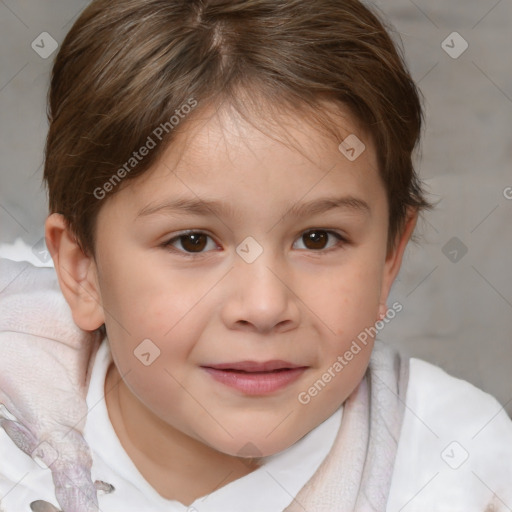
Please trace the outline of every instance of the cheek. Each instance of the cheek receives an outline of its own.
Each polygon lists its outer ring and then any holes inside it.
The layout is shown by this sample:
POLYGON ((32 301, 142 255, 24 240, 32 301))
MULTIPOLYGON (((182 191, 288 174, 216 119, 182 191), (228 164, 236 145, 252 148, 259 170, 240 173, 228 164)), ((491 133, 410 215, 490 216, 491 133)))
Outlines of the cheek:
POLYGON ((357 335, 360 330, 374 323, 377 318, 380 294, 381 270, 380 266, 373 260, 366 260, 362 257, 347 264, 308 279, 303 289, 304 301, 311 310, 316 313, 328 331, 340 341, 357 335))
POLYGON ((101 282, 102 296, 108 336, 114 357, 122 370, 139 369, 139 360, 135 359, 142 350, 150 353, 151 359, 156 356, 155 362, 162 363, 168 368, 173 368, 185 361, 199 336, 202 326, 199 319, 208 315, 200 315, 201 305, 200 299, 207 292, 200 287, 187 286, 186 279, 176 271, 165 274, 164 269, 155 270, 157 265, 138 265, 136 270, 125 262, 106 274, 106 279, 101 282))
POLYGON ((121 262, 105 262, 100 281, 101 296, 106 315, 110 319, 109 323, 120 328, 125 328, 124 335, 132 332, 149 337, 150 333, 160 332, 171 329, 174 316, 179 315, 179 310, 173 309, 180 304, 176 299, 179 283, 162 274, 156 266, 134 262, 124 258, 121 262))
POLYGON ((379 304, 382 267, 376 259, 360 253, 358 257, 339 267, 328 276, 322 277, 323 288, 316 287, 311 295, 311 309, 316 312, 321 320, 321 332, 320 363, 316 376, 317 385, 311 389, 311 403, 316 407, 334 406, 349 395, 361 380, 367 368, 373 347, 373 327, 377 319, 379 304))

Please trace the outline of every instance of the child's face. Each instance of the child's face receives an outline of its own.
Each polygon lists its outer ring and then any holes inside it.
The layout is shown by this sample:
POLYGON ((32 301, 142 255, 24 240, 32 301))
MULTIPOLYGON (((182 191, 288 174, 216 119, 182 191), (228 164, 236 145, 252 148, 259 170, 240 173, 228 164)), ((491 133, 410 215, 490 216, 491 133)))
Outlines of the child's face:
POLYGON ((377 161, 372 141, 347 119, 344 136, 355 132, 367 147, 355 161, 349 161, 338 149, 337 143, 324 137, 302 117, 289 115, 287 127, 309 159, 296 150, 270 138, 240 119, 224 112, 222 127, 217 116, 189 126, 152 171, 131 182, 104 203, 99 213, 96 235, 97 284, 112 352, 126 391, 152 411, 151 417, 224 453, 236 455, 253 446, 253 455, 270 455, 290 446, 328 417, 343 403, 365 374, 373 344, 371 338, 349 362, 343 357, 359 334, 375 323, 400 264, 402 248, 386 257, 388 210, 384 186, 377 174, 377 161), (217 370, 218 381, 206 367, 243 361, 283 360, 303 369, 250 375, 217 370), (353 203, 342 203, 342 207, 300 216, 289 212, 305 204, 327 198, 351 198, 353 203), (201 202, 216 201, 223 204, 224 212, 193 213, 165 206, 178 199, 201 202), (168 248, 164 245, 185 230, 204 233, 203 237, 176 239, 168 248), (134 354, 143 340, 148 340, 143 361, 151 362, 159 349, 159 356, 146 366, 134 354), (220 381, 238 375, 238 388, 220 381), (308 391, 320 379, 319 391, 308 391), (340 369, 338 355, 346 362, 340 369), (321 376, 330 369, 331 378, 321 376), (340 242, 335 233, 347 239, 340 242))

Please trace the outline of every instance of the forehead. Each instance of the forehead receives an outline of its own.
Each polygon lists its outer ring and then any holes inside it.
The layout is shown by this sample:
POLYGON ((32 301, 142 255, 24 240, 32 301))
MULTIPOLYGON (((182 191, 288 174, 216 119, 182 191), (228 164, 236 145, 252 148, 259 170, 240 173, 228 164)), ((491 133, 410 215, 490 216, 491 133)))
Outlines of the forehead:
POLYGON ((384 190, 379 175, 373 142, 355 118, 346 110, 329 106, 326 114, 336 129, 336 134, 329 133, 304 113, 291 111, 269 116, 262 110, 258 115, 248 119, 229 106, 221 109, 211 108, 199 109, 180 126, 172 142, 152 169, 136 180, 138 187, 129 187, 130 203, 137 207, 139 212, 173 196, 174 199, 197 200, 202 198, 217 199, 227 204, 232 213, 249 206, 253 201, 257 208, 279 201, 288 204, 310 201, 321 196, 337 196, 358 197, 368 203, 382 200, 384 190))
MULTIPOLYGON (((371 136, 356 117, 345 107, 319 99, 317 108, 313 110, 308 106, 298 106, 293 109, 282 108, 278 110, 264 101, 256 112, 254 104, 242 113, 231 104, 227 103, 220 108, 210 105, 197 109, 189 118, 185 120, 172 144, 168 149, 166 157, 171 161, 175 159, 170 153, 175 156, 179 154, 188 158, 199 158, 203 155, 235 153, 245 150, 253 150, 255 158, 268 154, 271 149, 274 154, 278 144, 285 146, 297 155, 287 154, 288 158, 304 158, 323 167, 326 160, 341 143, 356 136, 368 150, 369 164, 374 154, 374 148, 371 136)), ((376 158, 372 163, 376 167, 376 158)), ((284 154, 284 147, 279 152, 284 154)), ((335 150, 334 155, 340 155, 335 150)))

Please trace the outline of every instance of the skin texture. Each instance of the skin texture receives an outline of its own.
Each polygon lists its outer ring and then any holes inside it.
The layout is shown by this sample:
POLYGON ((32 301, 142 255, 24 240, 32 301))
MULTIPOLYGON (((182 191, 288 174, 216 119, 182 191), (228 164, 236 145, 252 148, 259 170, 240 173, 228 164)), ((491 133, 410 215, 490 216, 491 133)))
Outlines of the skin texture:
POLYGON ((306 406, 298 401, 299 393, 307 390, 348 349, 356 336, 385 314, 388 292, 399 270, 403 253, 417 218, 412 211, 393 251, 386 253, 388 208, 384 186, 377 172, 377 157, 371 140, 345 111, 340 141, 329 139, 298 114, 283 114, 280 125, 295 140, 295 147, 267 136, 226 108, 216 112, 207 110, 191 119, 157 165, 143 176, 125 183, 112 197, 105 199, 97 220, 94 258, 83 255, 59 214, 49 216, 46 226, 47 242, 76 324, 89 331, 105 323, 115 364, 110 367, 105 384, 107 409, 119 439, 143 476, 163 497, 188 503, 256 469, 259 458, 285 450, 334 413, 360 382, 369 362, 373 340, 306 406), (264 361, 278 358, 307 368, 296 382, 268 395, 250 396, 214 381, 201 365, 247 360, 264 361), (232 212, 203 215, 163 210, 138 217, 139 212, 180 196, 200 200, 215 199, 228 205, 232 212), (368 203, 369 211, 345 208, 299 217, 288 213, 291 207, 320 198, 346 195, 368 203), (355 161, 349 161, 338 149, 339 142, 354 132, 367 148, 355 161), (159 356, 147 367, 133 353, 145 338, 159 348, 159 356), (249 236, 264 250, 251 264, 244 260, 235 249, 249 236), (201 231, 210 237, 201 239, 196 254, 190 238, 176 238, 184 230, 201 231), (319 241, 309 242, 306 233, 315 228, 319 241), (331 231, 348 239, 341 242, 331 231), (162 245, 173 238, 170 248, 162 245))

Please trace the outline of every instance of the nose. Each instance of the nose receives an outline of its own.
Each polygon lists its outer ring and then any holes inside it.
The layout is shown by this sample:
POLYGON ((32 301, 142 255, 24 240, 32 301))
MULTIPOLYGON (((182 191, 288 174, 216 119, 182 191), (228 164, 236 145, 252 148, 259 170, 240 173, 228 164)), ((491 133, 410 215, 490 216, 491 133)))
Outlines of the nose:
POLYGON ((292 274, 291 270, 286 268, 284 264, 278 264, 277 260, 269 251, 265 251, 253 262, 249 263, 241 257, 235 257, 234 267, 229 274, 229 295, 223 306, 222 314, 225 324, 231 329, 240 329, 262 333, 286 331, 297 327, 299 315, 298 299, 293 291, 292 274))

